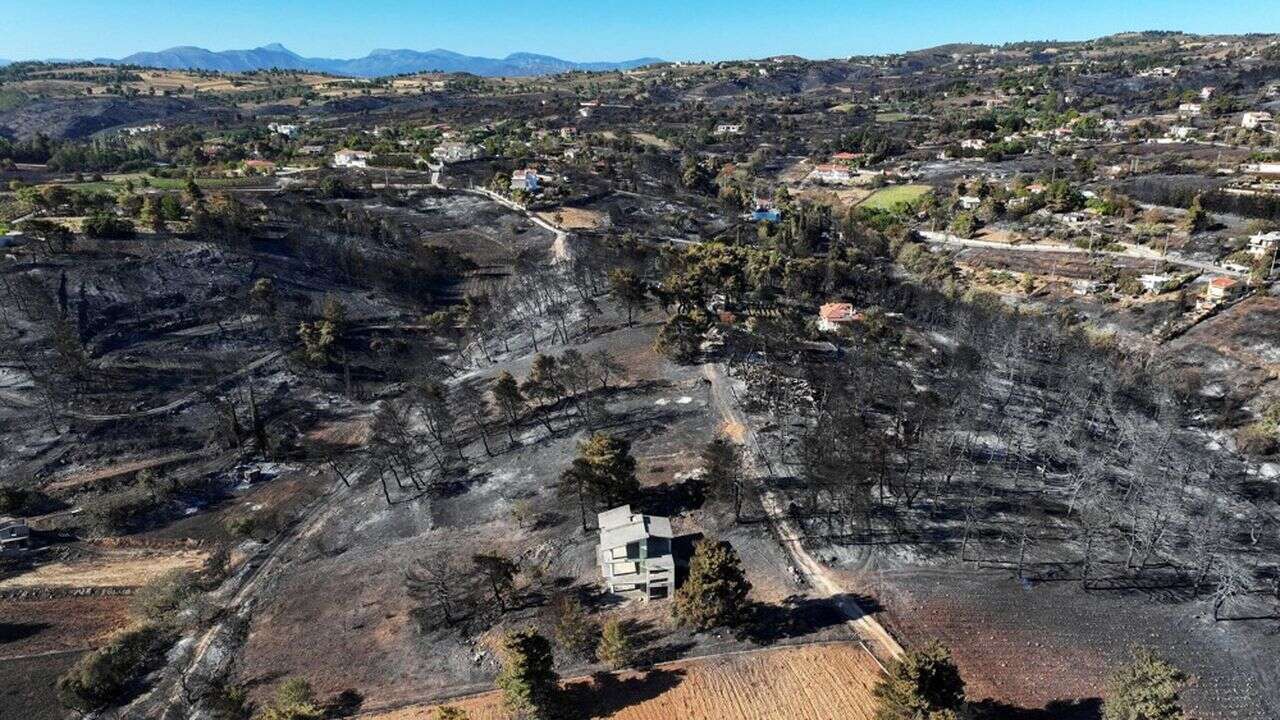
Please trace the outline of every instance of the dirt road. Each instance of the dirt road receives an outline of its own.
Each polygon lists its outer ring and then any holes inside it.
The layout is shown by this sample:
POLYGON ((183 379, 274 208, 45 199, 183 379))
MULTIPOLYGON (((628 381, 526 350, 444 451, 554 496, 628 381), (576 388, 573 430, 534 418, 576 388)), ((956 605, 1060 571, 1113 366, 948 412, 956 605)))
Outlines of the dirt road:
MULTIPOLYGON (((1000 242, 966 239, 946 233, 922 230, 916 231, 929 243, 965 247, 1028 253, 1053 253, 1090 254, 1089 250, 1070 245, 1044 243, 1015 245, 1000 242)), ((1245 277, 1246 273, 1230 270, 1215 264, 1185 258, 1175 254, 1161 255, 1145 248, 1130 247, 1123 251, 1092 250, 1093 254, 1144 260, 1160 261, 1208 273, 1237 277, 1245 277)))
MULTIPOLYGON (((833 598, 847 618, 846 622, 867 649, 882 664, 901 655, 904 649, 884 627, 857 602, 828 569, 812 557, 801 541, 802 535, 785 512, 781 502, 771 493, 766 491, 761 494, 762 504, 777 532, 778 538, 790 556, 794 565, 810 586, 824 597, 833 598)), ((749 472, 759 474, 758 454, 761 449, 749 420, 739 407, 736 396, 719 363, 709 363, 703 366, 704 376, 710 382, 712 403, 725 421, 742 428, 744 444, 748 451, 745 455, 749 472)))

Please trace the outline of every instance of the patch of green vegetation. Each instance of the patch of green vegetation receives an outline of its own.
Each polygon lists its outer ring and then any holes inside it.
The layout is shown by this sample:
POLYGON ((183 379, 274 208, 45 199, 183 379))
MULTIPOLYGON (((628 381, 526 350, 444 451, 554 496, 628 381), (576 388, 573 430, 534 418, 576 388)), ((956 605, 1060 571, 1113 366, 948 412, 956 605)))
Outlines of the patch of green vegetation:
POLYGON ((902 185, 885 187, 877 191, 861 203, 859 207, 872 210, 891 210, 900 203, 910 204, 932 190, 931 186, 923 185, 902 185))
POLYGON ((905 120, 909 117, 906 113, 898 112, 881 112, 875 114, 875 121, 883 123, 895 122, 905 120))
MULTIPOLYGON (((66 184, 66 188, 82 192, 114 192, 123 186, 127 180, 132 180, 136 188, 143 188, 143 178, 147 181, 147 187, 163 190, 182 190, 186 184, 186 178, 169 178, 153 177, 141 174, 130 174, 128 175, 114 175, 100 181, 90 181, 66 184)), ((234 177, 225 178, 196 178, 196 184, 200 187, 213 189, 256 185, 261 179, 234 177)))
POLYGON ((29 97, 23 92, 14 90, 0 90, 0 111, 9 111, 14 110, 24 105, 29 101, 29 97))

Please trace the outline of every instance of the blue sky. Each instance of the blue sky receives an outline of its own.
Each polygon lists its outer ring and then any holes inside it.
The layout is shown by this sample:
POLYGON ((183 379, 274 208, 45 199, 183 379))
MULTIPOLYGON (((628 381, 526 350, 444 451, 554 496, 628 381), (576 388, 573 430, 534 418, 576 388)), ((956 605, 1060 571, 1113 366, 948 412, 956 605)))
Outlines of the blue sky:
POLYGON ((17 59, 48 57, 111 57, 177 45, 197 45, 216 50, 253 47, 277 41, 306 56, 357 57, 375 48, 449 49, 469 54, 500 56, 516 51, 542 52, 574 60, 613 60, 643 56, 671 59, 724 59, 790 53, 815 58, 900 51, 950 42, 1001 42, 1025 39, 1083 39, 1125 30, 1175 29, 1206 33, 1280 32, 1280 0, 1075 0, 1071 2, 950 0, 709 0, 616 2, 612 0, 429 0, 0 0, 0 58, 17 59))

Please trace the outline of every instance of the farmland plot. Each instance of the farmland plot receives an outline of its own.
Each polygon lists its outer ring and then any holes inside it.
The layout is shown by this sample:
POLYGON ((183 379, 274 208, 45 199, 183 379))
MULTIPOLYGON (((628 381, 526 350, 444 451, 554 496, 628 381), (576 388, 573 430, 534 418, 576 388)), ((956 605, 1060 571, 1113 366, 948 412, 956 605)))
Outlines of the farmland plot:
MULTIPOLYGON (((569 702, 592 717, 620 720, 657 720, 676 717, 690 720, 871 720, 875 704, 870 692, 880 673, 875 661, 855 643, 840 643, 761 651, 665 664, 645 673, 622 673, 603 681, 575 680, 567 683, 569 702)), ((456 701, 474 720, 502 720, 508 717, 496 692, 456 701)), ((366 720, 425 720, 434 716, 435 707, 421 706, 370 716, 366 720)))

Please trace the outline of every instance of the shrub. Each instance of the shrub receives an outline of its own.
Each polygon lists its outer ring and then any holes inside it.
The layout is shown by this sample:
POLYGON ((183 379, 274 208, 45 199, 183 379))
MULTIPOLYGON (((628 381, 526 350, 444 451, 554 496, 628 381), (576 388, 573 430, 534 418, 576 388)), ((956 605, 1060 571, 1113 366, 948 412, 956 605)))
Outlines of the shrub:
POLYGON ((1182 671, 1158 657, 1152 650, 1137 648, 1133 650, 1134 661, 1110 675, 1107 685, 1107 698, 1104 704, 1103 713, 1104 720, 1181 720, 1184 716, 1179 703, 1179 693, 1189 680, 1188 676, 1182 671))
POLYGON ((317 720, 324 717, 324 713, 315 703, 314 692, 309 682, 302 678, 294 677, 286 680, 278 687, 275 700, 256 716, 258 720, 317 720))
POLYGON ((161 623, 172 623, 177 615, 190 600, 199 594, 195 574, 187 570, 176 569, 158 577, 140 588, 131 599, 131 611, 141 619, 161 623))
POLYGON ((111 495, 100 496, 90 503, 86 503, 86 512, 90 522, 94 529, 104 534, 121 534, 137 527, 145 517, 155 510, 155 501, 148 492, 135 489, 111 495))
POLYGON ((68 708, 84 713, 90 712, 120 701, 125 698, 133 684, 163 661, 165 651, 175 638, 171 631, 155 623, 143 623, 117 633, 106 645, 84 656, 56 682, 59 701, 68 708))
POLYGON ((1265 422, 1257 422, 1246 426, 1237 431, 1235 439, 1238 450, 1249 455, 1262 456, 1274 454, 1277 449, 1277 443, 1275 427, 1265 422))
POLYGON ((98 213, 86 220, 83 227, 85 234, 92 238, 113 239, 131 238, 135 232, 133 224, 129 221, 103 213, 98 213))

